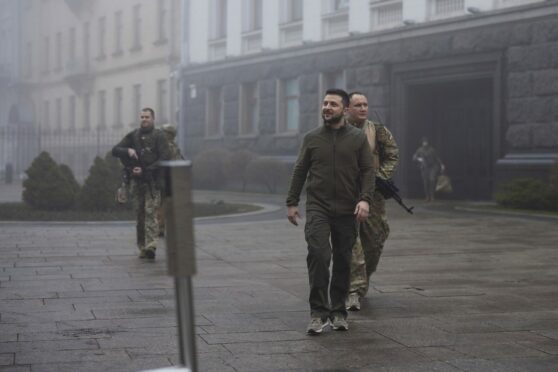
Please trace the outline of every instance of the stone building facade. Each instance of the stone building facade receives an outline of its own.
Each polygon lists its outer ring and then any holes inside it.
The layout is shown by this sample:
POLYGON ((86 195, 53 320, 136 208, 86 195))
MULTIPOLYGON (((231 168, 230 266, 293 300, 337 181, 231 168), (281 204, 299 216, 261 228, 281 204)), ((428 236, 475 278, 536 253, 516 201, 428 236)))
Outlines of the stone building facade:
POLYGON ((427 136, 439 152, 454 183, 455 198, 488 199, 501 182, 525 176, 547 179, 551 165, 558 160, 558 16, 558 1, 534 2, 530 1, 516 6, 485 10, 468 7, 468 14, 419 22, 404 20, 405 25, 313 41, 275 49, 263 48, 255 53, 244 53, 226 58, 187 64, 182 71, 183 101, 182 140, 189 158, 209 147, 225 147, 231 149, 248 149, 263 155, 274 156, 293 162, 305 132, 321 124, 320 103, 324 89, 335 86, 365 93, 369 99, 371 116, 384 122, 394 134, 401 148, 401 165, 395 178, 406 196, 420 195, 419 173, 411 158, 423 136, 427 136))

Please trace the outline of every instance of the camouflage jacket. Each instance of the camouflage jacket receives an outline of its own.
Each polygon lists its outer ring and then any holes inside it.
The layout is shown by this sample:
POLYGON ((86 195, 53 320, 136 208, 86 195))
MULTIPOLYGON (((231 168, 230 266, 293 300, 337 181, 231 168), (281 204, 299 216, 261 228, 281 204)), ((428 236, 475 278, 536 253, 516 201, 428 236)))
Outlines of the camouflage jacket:
POLYGON ((184 158, 178 146, 174 140, 169 140, 168 142, 170 154, 171 156, 171 160, 183 160, 184 158))
MULTIPOLYGON (((362 127, 362 129, 366 135, 372 150, 374 167, 378 176, 383 179, 389 179, 393 177, 396 168, 399 162, 399 152, 397 144, 392 134, 384 125, 367 120, 362 127)), ((356 124, 352 123, 353 126, 358 127, 356 124)))

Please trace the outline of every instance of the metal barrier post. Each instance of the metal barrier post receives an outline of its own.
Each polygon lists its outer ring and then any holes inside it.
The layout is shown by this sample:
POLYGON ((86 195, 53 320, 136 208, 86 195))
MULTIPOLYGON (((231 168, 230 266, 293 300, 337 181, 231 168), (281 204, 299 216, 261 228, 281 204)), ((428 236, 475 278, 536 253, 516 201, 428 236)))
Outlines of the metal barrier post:
POLYGON ((176 308, 178 325, 179 357, 180 364, 188 369, 161 369, 156 371, 186 371, 197 372, 197 365, 194 320, 193 291, 191 278, 196 272, 196 267, 194 247, 193 218, 193 206, 191 194, 191 161, 176 160, 160 162, 165 175, 165 189, 163 195, 166 231, 165 236, 167 251, 167 266, 169 275, 175 277, 176 308))

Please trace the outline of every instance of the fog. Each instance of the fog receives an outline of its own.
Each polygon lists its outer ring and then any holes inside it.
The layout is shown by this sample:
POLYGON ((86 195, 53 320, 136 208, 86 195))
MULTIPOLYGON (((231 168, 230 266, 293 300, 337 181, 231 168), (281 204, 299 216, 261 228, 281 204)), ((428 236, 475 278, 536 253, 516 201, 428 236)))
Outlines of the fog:
POLYGON ((556 19, 546 17, 556 9, 556 3, 526 0, 504 3, 474 0, 433 1, 430 8, 408 0, 385 3, 356 1, 195 1, 164 0, 80 1, 0 0, 0 85, 0 166, 3 180, 9 171, 17 182, 25 177, 25 171, 40 152, 47 151, 55 161, 69 165, 80 182, 85 179, 95 156, 104 157, 125 134, 138 127, 141 108, 149 107, 155 110, 157 127, 169 122, 178 128, 177 142, 186 158, 207 163, 213 179, 199 181, 203 186, 283 193, 305 132, 322 125, 321 101, 327 88, 340 88, 367 96, 370 119, 388 128, 399 148, 399 162, 394 177, 407 197, 422 197, 421 165, 415 153, 426 136, 454 184, 452 197, 460 199, 491 199, 498 184, 524 175, 546 180, 557 153, 555 34, 556 19), (254 162, 251 176, 226 175, 231 157, 246 163, 254 162), (216 164, 203 159, 216 154, 224 159, 216 164))

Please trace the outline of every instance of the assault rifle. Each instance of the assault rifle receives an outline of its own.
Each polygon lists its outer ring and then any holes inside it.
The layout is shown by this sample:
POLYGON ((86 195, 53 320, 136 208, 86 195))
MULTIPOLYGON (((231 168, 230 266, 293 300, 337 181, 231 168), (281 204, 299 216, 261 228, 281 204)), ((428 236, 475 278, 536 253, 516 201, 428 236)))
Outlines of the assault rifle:
POLYGON ((375 180, 376 190, 386 199, 392 198, 404 209, 409 213, 413 215, 414 206, 409 207, 405 205, 399 193, 399 189, 397 187, 391 179, 386 180, 376 176, 375 180))

